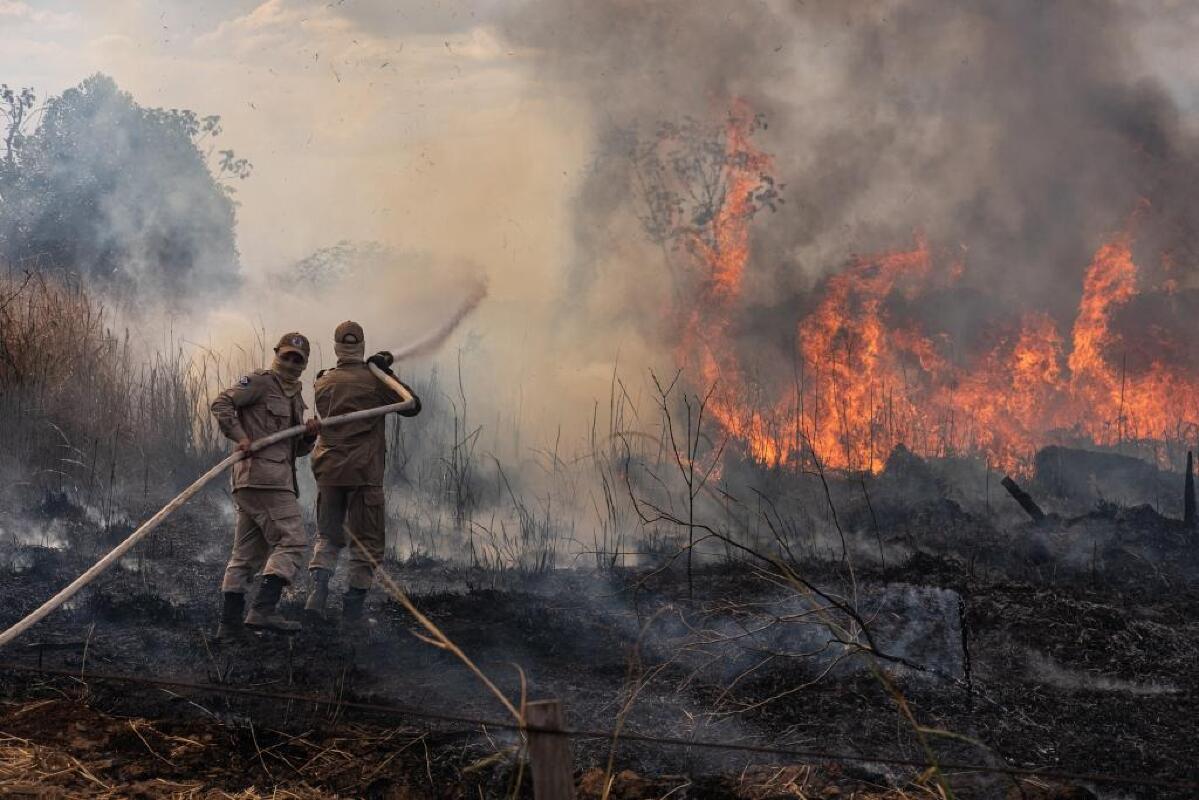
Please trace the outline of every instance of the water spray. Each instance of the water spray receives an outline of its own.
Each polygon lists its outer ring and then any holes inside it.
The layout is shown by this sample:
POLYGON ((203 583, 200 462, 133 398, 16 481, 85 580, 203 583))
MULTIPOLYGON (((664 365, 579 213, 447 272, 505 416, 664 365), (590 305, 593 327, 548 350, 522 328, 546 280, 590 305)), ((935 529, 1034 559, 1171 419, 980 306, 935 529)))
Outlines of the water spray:
MULTIPOLYGON (((300 424, 253 441, 247 451, 236 451, 219 462, 186 488, 89 569, 32 612, 0 634, 0 648, 9 643, 57 609, 116 562, 205 486, 235 463, 266 447, 304 434, 307 426, 300 424)), ((479 283, 474 287, 458 310, 441 326, 414 342, 388 351, 396 361, 433 352, 478 305, 486 294, 485 284, 479 283)), ((396 412, 407 411, 415 407, 415 398, 400 382, 373 364, 369 364, 372 374, 400 396, 400 402, 322 419, 319 424, 322 429, 335 427, 396 412)))
MULTIPOLYGON (((389 352, 394 361, 424 355, 434 351, 480 303, 487 296, 487 283, 479 279, 471 286, 466 297, 455 313, 448 318, 442 325, 416 341, 384 352, 389 352)), ((377 371, 375 377, 380 377, 377 371)))

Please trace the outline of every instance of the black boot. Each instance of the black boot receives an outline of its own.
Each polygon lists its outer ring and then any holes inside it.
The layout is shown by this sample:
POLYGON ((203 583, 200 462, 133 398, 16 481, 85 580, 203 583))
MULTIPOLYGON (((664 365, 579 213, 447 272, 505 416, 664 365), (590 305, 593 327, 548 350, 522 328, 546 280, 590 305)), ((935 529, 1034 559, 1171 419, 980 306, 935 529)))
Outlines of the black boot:
POLYGON ((296 633, 301 627, 300 623, 288 620, 278 612, 277 605, 286 582, 279 575, 267 574, 263 579, 250 611, 245 618, 245 625, 250 628, 286 633, 296 633))
POLYGON ((362 622, 364 604, 367 593, 367 589, 350 588, 344 595, 342 617, 343 627, 350 629, 359 627, 362 622))
POLYGON ((246 634, 243 621, 245 610, 245 594, 238 592, 224 592, 221 616, 216 635, 217 640, 223 642, 234 642, 244 639, 246 634))
POLYGON ((320 621, 324 619, 329 590, 329 582, 332 575, 330 570, 322 568, 312 568, 311 573, 312 586, 305 605, 306 616, 313 621, 320 621))

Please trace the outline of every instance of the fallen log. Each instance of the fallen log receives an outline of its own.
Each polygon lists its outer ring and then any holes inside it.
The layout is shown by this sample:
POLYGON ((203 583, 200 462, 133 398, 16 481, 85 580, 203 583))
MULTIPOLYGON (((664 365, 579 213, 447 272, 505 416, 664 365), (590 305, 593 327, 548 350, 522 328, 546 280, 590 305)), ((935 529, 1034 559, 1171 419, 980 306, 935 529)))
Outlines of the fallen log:
POLYGON ((1040 522, 1044 521, 1046 515, 1043 511, 1028 493, 1021 488, 1010 476, 1005 475, 1001 482, 1003 486, 1009 493, 1021 506, 1034 522, 1040 522))

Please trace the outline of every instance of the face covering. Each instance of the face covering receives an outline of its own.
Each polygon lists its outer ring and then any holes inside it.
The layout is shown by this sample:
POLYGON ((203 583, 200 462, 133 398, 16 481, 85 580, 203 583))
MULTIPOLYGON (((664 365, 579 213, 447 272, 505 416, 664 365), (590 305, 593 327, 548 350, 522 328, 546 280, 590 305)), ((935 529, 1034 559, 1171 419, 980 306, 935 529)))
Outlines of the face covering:
POLYGON ((286 397, 292 397, 300 391, 301 387, 299 379, 305 368, 304 363, 292 363, 276 355, 272 365, 272 371, 279 379, 286 397))
POLYGON ((334 344, 335 354, 337 357, 339 366, 350 363, 363 362, 365 357, 365 342, 346 343, 335 341, 334 344))

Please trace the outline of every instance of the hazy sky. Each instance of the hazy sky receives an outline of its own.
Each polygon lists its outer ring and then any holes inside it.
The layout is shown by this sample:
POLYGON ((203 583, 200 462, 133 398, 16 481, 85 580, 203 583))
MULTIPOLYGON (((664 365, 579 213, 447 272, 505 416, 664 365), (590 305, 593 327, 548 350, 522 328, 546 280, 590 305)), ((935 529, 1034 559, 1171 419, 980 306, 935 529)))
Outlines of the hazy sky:
MULTIPOLYGON (((593 384, 606 391, 610 363, 586 364, 549 355, 554 304, 571 247, 570 202, 592 143, 582 106, 538 81, 530 55, 505 46, 487 24, 495 3, 272 0, 43 2, 39 0, 0 0, 0 83, 34 87, 41 97, 59 92, 98 70, 110 75, 142 105, 186 108, 223 117, 224 132, 217 142, 254 162, 253 177, 237 184, 238 238, 244 270, 253 278, 342 240, 373 240, 425 255, 441 271, 474 271, 489 276, 490 296, 458 341, 484 345, 466 361, 481 385, 499 381, 496 400, 534 415, 563 400, 519 399, 535 385, 575 385, 590 399, 593 384), (592 383, 574 379, 584 371, 597 375, 592 383)), ((400 263, 387 285, 352 287, 353 297, 315 298, 304 306, 272 304, 269 293, 254 285, 206 318, 188 323, 187 335, 220 344, 248 339, 254 325, 273 331, 303 328, 319 343, 339 321, 354 316, 366 326, 369 344, 390 345, 457 304, 444 278, 400 263)))
POLYGON ((238 185, 240 246, 248 270, 277 266, 344 238, 380 240, 408 247, 458 250, 460 254, 478 260, 506 247, 519 257, 522 247, 542 248, 545 241, 524 241, 529 221, 556 214, 585 139, 568 113, 547 113, 558 101, 529 91, 528 57, 504 46, 488 29, 489 2, 410 2, 397 3, 220 0, 213 2, 126 0, 60 2, 0 0, 0 82, 35 88, 41 96, 58 92, 96 71, 106 72, 143 105, 184 108, 222 115, 225 131, 218 143, 252 159, 254 177, 238 185), (472 236, 445 234, 470 227, 472 236), (498 179, 506 191, 493 192, 498 179))

